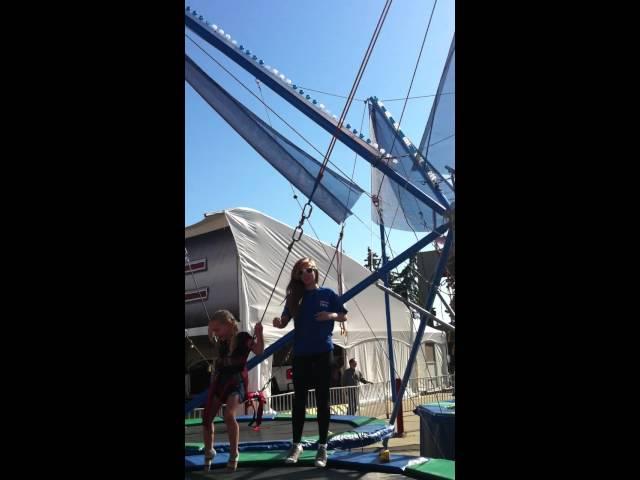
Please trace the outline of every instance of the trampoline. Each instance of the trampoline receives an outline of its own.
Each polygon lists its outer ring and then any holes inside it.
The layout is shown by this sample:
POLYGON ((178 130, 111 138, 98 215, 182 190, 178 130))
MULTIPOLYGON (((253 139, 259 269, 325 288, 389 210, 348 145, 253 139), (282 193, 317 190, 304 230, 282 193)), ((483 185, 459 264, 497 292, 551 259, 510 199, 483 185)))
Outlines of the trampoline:
MULTIPOLYGON (((317 423, 315 415, 307 415, 304 428, 302 442, 304 449, 296 465, 285 465, 284 460, 291 445, 291 415, 266 415, 258 431, 249 426, 253 416, 246 415, 237 417, 240 428, 239 461, 236 473, 225 473, 225 478, 262 479, 272 478, 285 479, 363 479, 370 480, 402 478, 409 477, 423 479, 454 480, 455 461, 391 454, 389 462, 381 462, 376 452, 349 451, 351 449, 373 444, 391 436, 394 430, 382 420, 368 417, 331 415, 327 468, 313 467, 317 446, 317 423)), ((202 419, 185 419, 185 479, 209 478, 224 472, 229 455, 229 446, 226 428, 221 417, 217 417, 213 420, 216 432, 214 444, 217 454, 211 465, 211 471, 205 471, 202 437, 202 419)))
MULTIPOLYGON (((284 465, 287 449, 263 452, 240 452, 237 472, 231 473, 225 472, 225 478, 262 479, 272 478, 285 479, 363 479, 370 480, 402 478, 412 478, 436 480, 455 480, 455 461, 391 454, 389 462, 384 463, 379 460, 376 452, 363 453, 340 451, 329 451, 327 468, 314 468, 315 450, 303 450, 297 465, 284 465)), ((211 471, 204 471, 204 455, 186 455, 185 460, 185 479, 212 478, 224 471, 229 453, 218 453, 211 465, 211 471)))
MULTIPOLYGON (((249 420, 241 419, 240 424, 240 438, 243 443, 254 442, 277 441, 283 441, 290 440, 292 436, 292 424, 290 419, 282 419, 279 421, 263 421, 258 430, 254 429, 255 425, 250 427, 248 424, 249 420)), ((191 442, 196 443, 202 441, 202 427, 200 421, 195 425, 186 425, 185 438, 185 442, 191 442)), ((214 423, 215 433, 215 443, 225 444, 229 442, 227 428, 225 424, 219 416, 214 423)), ((315 419, 306 419, 303 432, 303 438, 317 437, 318 425, 315 419)), ((341 433, 354 429, 350 423, 342 422, 330 422, 329 429, 330 435, 341 433)))
MULTIPOLYGON (((369 417, 331 415, 329 429, 329 436, 327 444, 329 449, 347 449, 361 447, 373 444, 391 436, 394 429, 382 420, 369 417)), ((292 444, 292 420, 290 415, 265 415, 259 429, 254 429, 255 425, 248 426, 254 416, 248 415, 236 417, 240 427, 240 436, 239 451, 287 450, 292 444)), ((202 419, 185 419, 185 455, 201 454, 203 448, 202 427, 202 419)), ((302 444, 304 448, 313 450, 317 449, 318 437, 318 428, 316 416, 307 414, 303 431, 302 444)), ((215 417, 214 422, 215 433, 214 442, 214 448, 219 452, 228 452, 229 442, 226 426, 221 417, 215 417)))

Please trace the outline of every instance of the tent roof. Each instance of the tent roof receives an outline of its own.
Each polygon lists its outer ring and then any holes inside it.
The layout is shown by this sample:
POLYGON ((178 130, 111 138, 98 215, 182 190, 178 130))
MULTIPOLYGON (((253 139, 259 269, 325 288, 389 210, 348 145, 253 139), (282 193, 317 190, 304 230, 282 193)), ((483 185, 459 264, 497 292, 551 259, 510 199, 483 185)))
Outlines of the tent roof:
MULTIPOLYGON (((286 329, 278 330, 271 325, 272 318, 281 314, 290 272, 295 262, 301 257, 309 257, 315 260, 321 275, 319 283, 338 292, 338 283, 335 261, 331 264, 335 248, 305 235, 296 243, 287 258, 287 246, 291 240, 293 229, 286 225, 258 211, 247 208, 235 208, 209 214, 201 221, 185 228, 185 241, 218 230, 229 228, 237 250, 238 274, 237 284, 240 291, 240 318, 243 328, 252 331, 253 325, 263 319, 266 344, 283 335, 292 328, 291 323, 286 329), (286 264, 267 309, 267 303, 285 258, 286 264)), ((344 346, 354 345, 371 339, 375 336, 386 338, 386 322, 383 292, 372 284, 344 305, 349 312, 346 324, 348 334, 346 338, 341 336, 337 324, 334 333, 334 343, 344 346)), ((390 297, 391 315, 394 338, 401 341, 410 342, 413 336, 408 309, 402 302, 390 297)), ((345 293, 372 273, 350 257, 343 255, 342 270, 345 293)), ((442 343, 446 341, 445 334, 427 326, 424 339, 442 343)), ((200 335, 207 327, 189 329, 189 335, 200 335)), ((211 245, 211 251, 215 251, 215 247, 211 245)))
POLYGON ((204 219, 199 222, 185 228, 185 239, 197 236, 214 231, 228 227, 228 223, 224 211, 219 212, 206 213, 204 219))

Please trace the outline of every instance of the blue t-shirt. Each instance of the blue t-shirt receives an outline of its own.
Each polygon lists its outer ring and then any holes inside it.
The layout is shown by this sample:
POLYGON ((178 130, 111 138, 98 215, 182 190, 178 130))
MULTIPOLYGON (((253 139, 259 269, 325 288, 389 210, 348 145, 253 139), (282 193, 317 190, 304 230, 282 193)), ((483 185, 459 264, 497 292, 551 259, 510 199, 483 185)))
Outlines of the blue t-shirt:
MULTIPOLYGON (((331 289, 321 287, 313 290, 305 290, 302 303, 299 310, 298 318, 294 318, 295 325, 293 355, 303 356, 327 352, 333 350, 332 335, 335 321, 315 320, 315 314, 322 311, 337 313, 347 313, 347 311, 339 300, 338 295, 331 289)), ((289 309, 285 306, 283 314, 290 317, 289 309)))

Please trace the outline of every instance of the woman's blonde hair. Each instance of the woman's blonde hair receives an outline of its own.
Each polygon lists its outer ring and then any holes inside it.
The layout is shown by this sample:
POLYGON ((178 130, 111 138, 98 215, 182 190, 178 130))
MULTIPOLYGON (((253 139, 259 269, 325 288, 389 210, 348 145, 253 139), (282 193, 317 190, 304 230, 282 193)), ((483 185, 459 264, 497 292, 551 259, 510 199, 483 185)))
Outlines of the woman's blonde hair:
POLYGON ((230 324, 232 327, 232 332, 233 332, 231 340, 229 347, 228 354, 229 354, 235 350, 237 343, 238 325, 237 321, 231 312, 223 309, 215 312, 212 316, 209 322, 218 322, 222 324, 230 324))
POLYGON ((291 278, 286 290, 287 298, 286 305, 289 311, 291 318, 295 318, 299 312, 299 309, 304 295, 305 287, 300 277, 299 272, 303 264, 307 264, 314 269, 315 283, 318 284, 319 275, 315 261, 307 257, 303 257, 295 263, 291 272, 291 278))

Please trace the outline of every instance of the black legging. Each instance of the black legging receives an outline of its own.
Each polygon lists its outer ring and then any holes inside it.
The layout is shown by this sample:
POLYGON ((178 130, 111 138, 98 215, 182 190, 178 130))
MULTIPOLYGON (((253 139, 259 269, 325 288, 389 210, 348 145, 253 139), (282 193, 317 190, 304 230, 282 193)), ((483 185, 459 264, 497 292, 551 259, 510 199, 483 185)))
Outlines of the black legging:
POLYGON ((317 407, 317 417, 319 432, 319 444, 326 444, 327 440, 330 417, 329 396, 329 390, 333 360, 333 351, 309 356, 295 356, 292 365, 293 373, 294 395, 292 421, 293 419, 293 443, 300 443, 304 427, 307 395, 309 389, 315 388, 317 407))

